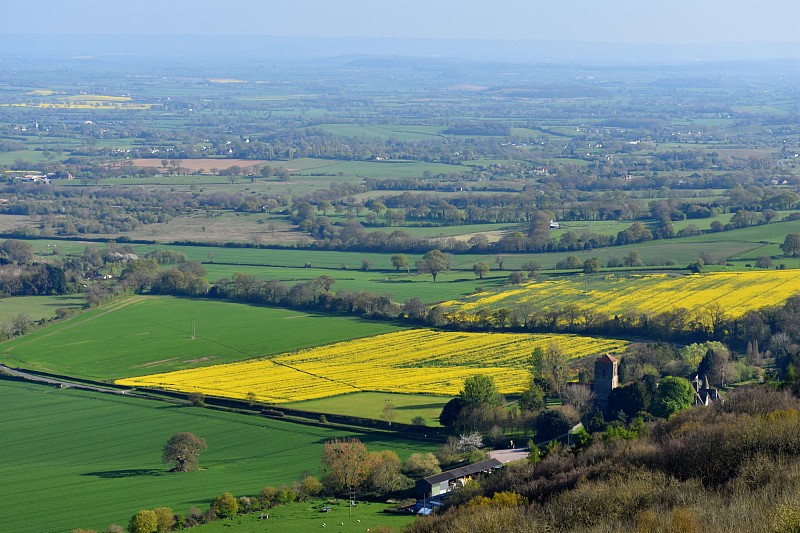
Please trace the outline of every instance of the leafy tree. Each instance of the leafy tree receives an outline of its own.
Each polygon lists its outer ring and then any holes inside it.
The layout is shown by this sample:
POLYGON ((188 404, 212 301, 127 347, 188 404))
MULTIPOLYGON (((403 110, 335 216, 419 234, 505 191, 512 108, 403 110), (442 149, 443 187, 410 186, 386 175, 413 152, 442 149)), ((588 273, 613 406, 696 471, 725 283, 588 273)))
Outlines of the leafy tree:
POLYGON ((385 494, 390 493, 407 484, 408 480, 405 476, 401 474, 401 462, 396 452, 389 450, 385 450, 380 452, 371 452, 369 459, 370 465, 367 483, 370 489, 378 494, 385 494))
POLYGON ((554 439, 567 433, 571 429, 572 424, 565 414, 559 410, 544 410, 536 418, 534 423, 535 427, 537 440, 540 442, 554 439))
POLYGON ((322 492, 323 486, 320 480, 316 476, 310 475, 306 475, 301 479, 297 485, 297 493, 299 498, 302 499, 315 496, 322 492))
POLYGON ((580 258, 574 255, 570 255, 563 260, 556 262, 556 269, 577 269, 582 268, 583 263, 580 260, 580 258))
POLYGON ((568 358, 566 354, 557 343, 551 343, 543 353, 543 375, 549 382, 552 390, 560 397, 567 380, 568 358))
POLYGON ((324 485, 335 494, 342 494, 349 491, 357 491, 363 486, 369 476, 369 453, 365 445, 358 439, 336 438, 324 444, 322 458, 322 466, 325 473, 324 485))
POLYGON ((0 255, 9 261, 14 263, 21 264, 32 262, 34 258, 34 250, 32 245, 23 241, 9 239, 0 243, 0 255))
POLYGON ((790 255, 795 258, 800 251, 800 233, 791 233, 786 235, 783 244, 780 245, 781 251, 782 249, 784 255, 790 255))
POLYGON ((156 514, 153 510, 141 510, 132 516, 128 525, 128 533, 156 533, 158 530, 158 518, 156 514))
POLYGON ((170 507, 159 507, 152 510, 157 516, 157 533, 166 533, 171 532, 176 523, 174 512, 170 507))
POLYGON ((286 505, 293 502, 297 500, 298 496, 294 490, 289 487, 282 487, 278 490, 275 501, 279 505, 286 505))
POLYGON ((477 374, 465 379, 463 389, 458 393, 466 406, 471 407, 476 407, 482 405, 497 406, 500 402, 500 396, 493 378, 482 374, 477 374))
POLYGON ((533 380, 532 380, 528 389, 522 393, 519 402, 520 407, 527 410, 536 411, 544 408, 546 404, 546 401, 544 393, 540 386, 533 380))
POLYGON ((478 262, 473 265, 473 272, 480 278, 478 279, 483 279, 485 274, 489 271, 489 265, 484 262, 478 262))
POLYGON ((623 260, 623 265, 630 267, 638 267, 642 266, 642 260, 641 262, 640 252, 636 251, 631 251, 623 260))
POLYGON ((207 447, 205 440, 196 436, 189 432, 181 432, 172 436, 165 445, 163 450, 162 459, 165 464, 175 464, 172 470, 178 472, 185 472, 195 470, 199 467, 197 458, 207 447))
POLYGON ((647 410, 649 404, 645 387, 641 382, 635 382, 624 386, 613 389, 609 395, 608 406, 608 411, 613 419, 621 411, 627 420, 633 419, 639 412, 647 410))
POLYGON ((631 244, 639 242, 648 241, 653 239, 653 235, 651 231, 638 222, 634 222, 630 227, 618 233, 615 241, 616 245, 620 245, 631 244))
POLYGON ((210 506, 217 516, 221 518, 233 518, 239 511, 239 502, 233 494, 229 492, 226 492, 216 497, 210 506))
POLYGON ((723 385, 723 380, 725 368, 729 361, 729 354, 726 349, 720 350, 709 348, 703 358, 698 365, 697 370, 697 375, 701 380, 707 377, 711 385, 723 385))
POLYGON ((439 250, 434 249, 426 253, 416 264, 417 271, 420 273, 429 273, 432 275, 434 284, 439 273, 449 271, 451 266, 449 257, 439 250))
POLYGON ((426 453, 415 453, 410 455, 403 466, 403 473, 412 478, 424 478, 441 472, 441 468, 438 460, 434 454, 428 452, 426 453))
POLYGON ((667 418, 673 414, 687 408, 691 407, 694 399, 694 390, 688 380, 678 377, 668 376, 663 379, 659 385, 656 398, 651 407, 652 414, 663 418, 667 418))
POLYGON ((599 272, 601 268, 600 260, 596 257, 593 257, 586 260, 583 264, 583 271, 587 274, 599 272))
POLYGON ((260 496, 259 496, 262 502, 265 506, 270 507, 276 503, 279 491, 276 487, 268 486, 261 490, 260 496))
POLYGON ((402 268, 405 268, 408 273, 409 262, 407 256, 404 254, 396 254, 391 257, 391 261, 394 268, 398 271, 402 268))
POLYGON ((455 427, 461 412, 466 406, 464 399, 459 396, 449 401, 443 408, 439 417, 439 421, 441 425, 451 430, 455 427))
POLYGON ((697 274, 701 273, 703 269, 704 265, 704 261, 703 260, 698 258, 695 262, 687 266, 687 269, 691 272, 697 274))

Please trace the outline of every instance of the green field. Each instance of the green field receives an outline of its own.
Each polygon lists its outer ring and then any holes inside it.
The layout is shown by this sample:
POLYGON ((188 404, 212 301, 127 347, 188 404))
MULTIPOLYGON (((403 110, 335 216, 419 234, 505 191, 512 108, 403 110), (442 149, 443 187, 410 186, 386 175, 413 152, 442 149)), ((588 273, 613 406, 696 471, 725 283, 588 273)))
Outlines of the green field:
POLYGON ((11 297, 0 300, 0 323, 13 319, 21 314, 26 314, 31 320, 50 319, 54 317, 58 308, 64 308, 79 309, 84 307, 85 300, 82 294, 73 294, 72 295, 56 296, 37 296, 11 297))
POLYGON ((264 520, 259 519, 260 512, 237 517, 232 520, 219 521, 191 529, 199 533, 262 533, 266 531, 279 531, 283 533, 305 533, 309 531, 322 530, 322 524, 326 524, 326 530, 331 529, 337 532, 352 533, 362 533, 366 531, 376 531, 381 526, 399 529, 415 520, 415 515, 401 515, 384 513, 382 510, 390 506, 385 504, 360 502, 353 508, 351 513, 346 501, 338 500, 311 500, 274 508, 267 511, 269 518, 264 520), (324 507, 331 507, 327 513, 320 510, 324 507))
POLYGON ((0 359, 10 365, 86 378, 104 380, 229 362, 398 330, 398 326, 384 322, 371 322, 348 317, 334 317, 287 310, 208 300, 134 296, 82 314, 67 321, 54 324, 27 336, 3 343, 0 359), (197 338, 191 339, 193 320, 197 338))
POLYGON ((252 266, 207 264, 208 277, 212 282, 239 272, 254 275, 263 279, 278 280, 289 283, 293 283, 310 280, 322 275, 333 277, 336 281, 332 288, 334 292, 343 290, 356 291, 361 290, 370 291, 380 294, 388 294, 396 301, 400 303, 417 296, 425 302, 432 303, 471 294, 477 286, 490 287, 498 287, 508 282, 508 273, 500 277, 480 280, 470 272, 454 271, 440 274, 434 284, 430 275, 416 275, 413 270, 411 276, 386 271, 336 270, 252 266))
POLYGON ((286 404, 282 405, 289 408, 322 413, 333 413, 375 419, 381 419, 385 406, 389 403, 395 406, 396 422, 409 423, 416 416, 424 417, 428 426, 439 426, 438 418, 444 405, 452 398, 444 396, 396 394, 388 393, 364 392, 321 399, 286 404))
POLYGON ((336 436, 357 435, 371 450, 394 449, 404 458, 411 453, 430 450, 424 445, 412 442, 296 424, 251 416, 231 414, 205 409, 166 404, 159 402, 0 380, 0 399, 4 407, 0 412, 0 445, 4 459, 0 464, 0 489, 4 495, 0 524, 0 530, 10 532, 63 532, 80 527, 101 530, 113 522, 124 525, 138 509, 171 506, 177 513, 186 514, 193 505, 204 510, 215 496, 225 491, 240 495, 257 495, 264 486, 287 484, 297 479, 304 470, 318 473, 323 441, 336 436), (161 461, 161 451, 166 440, 177 431, 190 431, 206 440, 209 450, 199 458, 203 471, 172 475, 161 461))
POLYGON ((321 124, 313 126, 336 136, 347 137, 366 137, 386 139, 414 140, 440 136, 441 131, 446 129, 440 126, 399 125, 368 125, 346 124, 321 124))

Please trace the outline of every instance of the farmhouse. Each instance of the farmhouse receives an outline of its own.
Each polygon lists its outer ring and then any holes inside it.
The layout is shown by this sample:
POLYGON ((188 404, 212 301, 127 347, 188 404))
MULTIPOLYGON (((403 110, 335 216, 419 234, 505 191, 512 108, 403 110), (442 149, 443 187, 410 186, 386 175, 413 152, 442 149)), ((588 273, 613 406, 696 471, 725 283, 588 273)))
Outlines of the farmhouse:
POLYGON ((459 487, 464 486, 474 475, 484 473, 490 473, 502 467, 502 463, 496 459, 490 459, 485 461, 464 466, 427 477, 417 481, 416 486, 416 490, 418 498, 428 498, 448 493, 459 487))

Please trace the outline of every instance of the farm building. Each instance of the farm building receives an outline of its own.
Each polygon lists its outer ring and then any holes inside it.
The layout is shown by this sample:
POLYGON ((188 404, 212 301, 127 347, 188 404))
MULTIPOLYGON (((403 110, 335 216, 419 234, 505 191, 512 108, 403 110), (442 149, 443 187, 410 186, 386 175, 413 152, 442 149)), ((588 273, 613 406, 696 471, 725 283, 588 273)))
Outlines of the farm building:
POLYGON ((416 490, 418 498, 428 498, 450 492, 455 489, 462 486, 476 474, 486 473, 490 473, 497 469, 502 467, 502 463, 496 459, 491 459, 484 461, 464 466, 427 477, 417 481, 416 486, 416 490))

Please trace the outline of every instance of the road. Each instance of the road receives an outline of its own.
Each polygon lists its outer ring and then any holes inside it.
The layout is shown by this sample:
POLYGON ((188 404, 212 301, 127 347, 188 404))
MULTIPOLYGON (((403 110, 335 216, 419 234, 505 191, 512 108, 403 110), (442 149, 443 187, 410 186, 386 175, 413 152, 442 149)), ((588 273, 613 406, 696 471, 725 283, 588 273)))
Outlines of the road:
POLYGON ((4 365, 0 364, 0 373, 20 378, 29 381, 59 386, 63 388, 71 388, 106 393, 125 395, 130 391, 123 389, 116 389, 96 386, 45 377, 13 369, 4 365))

